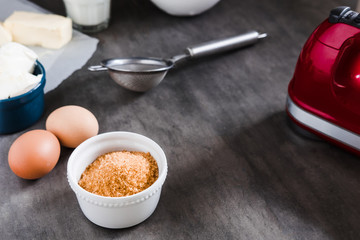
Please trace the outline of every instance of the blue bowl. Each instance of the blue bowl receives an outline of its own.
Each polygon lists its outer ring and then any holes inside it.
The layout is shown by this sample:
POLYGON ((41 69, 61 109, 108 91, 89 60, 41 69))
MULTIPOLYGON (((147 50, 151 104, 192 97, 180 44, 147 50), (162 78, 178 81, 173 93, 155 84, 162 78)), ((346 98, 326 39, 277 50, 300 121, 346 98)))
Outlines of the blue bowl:
POLYGON ((34 88, 27 92, 21 95, 8 99, 0 100, 0 134, 7 134, 17 132, 25 129, 29 127, 39 120, 43 113, 44 109, 44 88, 46 81, 45 73, 45 69, 39 61, 36 61, 35 69, 33 74, 36 75, 43 74, 41 81, 34 88))

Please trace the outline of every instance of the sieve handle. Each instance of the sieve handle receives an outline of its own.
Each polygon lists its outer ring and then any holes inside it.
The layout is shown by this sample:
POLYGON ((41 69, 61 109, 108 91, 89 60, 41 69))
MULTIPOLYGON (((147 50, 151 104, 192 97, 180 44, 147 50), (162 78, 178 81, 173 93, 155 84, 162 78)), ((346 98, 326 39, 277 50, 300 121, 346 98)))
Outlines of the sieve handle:
POLYGON ((186 48, 186 51, 189 56, 193 58, 198 57, 206 56, 219 53, 251 45, 256 43, 259 39, 264 38, 268 35, 265 33, 261 34, 256 31, 251 31, 246 33, 228 38, 217 40, 212 41, 196 45, 191 46, 186 48))
POLYGON ((96 66, 92 66, 88 67, 88 70, 95 72, 98 71, 105 71, 109 69, 106 67, 104 67, 100 65, 94 65, 96 66))

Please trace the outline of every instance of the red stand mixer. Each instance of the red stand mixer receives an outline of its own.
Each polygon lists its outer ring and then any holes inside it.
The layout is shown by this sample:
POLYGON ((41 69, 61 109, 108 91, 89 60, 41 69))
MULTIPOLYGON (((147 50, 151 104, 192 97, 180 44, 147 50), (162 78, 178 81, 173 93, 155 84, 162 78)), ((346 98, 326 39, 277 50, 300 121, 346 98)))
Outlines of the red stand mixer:
POLYGON ((288 87, 288 95, 286 107, 287 113, 291 120, 298 126, 312 133, 360 155, 360 14, 352 10, 348 7, 337 7, 330 12, 330 17, 320 24, 311 35, 305 44, 300 54, 295 70, 294 75, 288 87))

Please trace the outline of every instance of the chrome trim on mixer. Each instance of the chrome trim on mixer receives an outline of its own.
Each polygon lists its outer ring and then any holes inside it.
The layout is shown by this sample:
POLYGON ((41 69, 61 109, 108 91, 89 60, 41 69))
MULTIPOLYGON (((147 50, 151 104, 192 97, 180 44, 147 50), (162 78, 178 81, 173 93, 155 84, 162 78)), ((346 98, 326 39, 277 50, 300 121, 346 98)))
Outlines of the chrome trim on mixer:
POLYGON ((343 144, 360 151, 360 135, 354 133, 338 126, 323 119, 302 109, 293 102, 288 95, 286 106, 289 114, 300 123, 308 127, 317 132, 343 144))

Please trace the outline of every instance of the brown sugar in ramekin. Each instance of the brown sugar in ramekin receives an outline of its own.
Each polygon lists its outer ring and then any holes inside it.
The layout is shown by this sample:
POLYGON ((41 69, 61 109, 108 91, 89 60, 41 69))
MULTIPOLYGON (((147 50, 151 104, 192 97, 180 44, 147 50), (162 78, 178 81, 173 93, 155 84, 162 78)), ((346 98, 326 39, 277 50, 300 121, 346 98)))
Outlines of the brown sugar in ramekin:
POLYGON ((90 192, 98 195, 110 197, 121 197, 135 194, 144 190, 153 184, 158 178, 159 171, 156 161, 150 153, 130 151, 114 151, 101 155, 84 170, 78 183, 81 187, 90 192))

